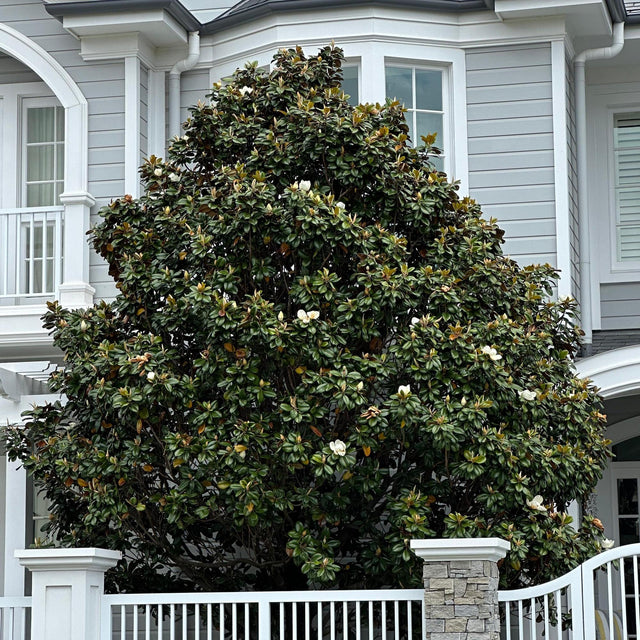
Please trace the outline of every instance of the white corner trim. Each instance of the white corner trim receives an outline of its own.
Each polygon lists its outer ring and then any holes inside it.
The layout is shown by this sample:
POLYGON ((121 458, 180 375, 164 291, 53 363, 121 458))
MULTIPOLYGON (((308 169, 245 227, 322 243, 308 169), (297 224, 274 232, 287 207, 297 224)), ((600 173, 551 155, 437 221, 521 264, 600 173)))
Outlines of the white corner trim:
POLYGON ((577 373, 581 378, 590 378, 598 388, 601 396, 605 399, 619 397, 640 390, 640 345, 613 350, 577 361, 575 365, 577 373))
POLYGON ((497 561, 505 557, 511 546, 508 541, 497 538, 460 538, 456 539, 425 539, 411 540, 410 545, 413 552, 419 557, 426 561, 457 561, 462 560, 497 561))
POLYGON ((140 182, 138 171, 140 164, 140 138, 141 134, 140 121, 140 88, 141 76, 140 59, 136 56, 127 56, 125 60, 125 192, 136 198, 140 195, 140 182))
POLYGON ((577 293, 572 291, 571 264, 571 238, 569 200, 568 146, 567 123, 567 106, 566 95, 567 91, 566 62, 566 55, 564 40, 554 40, 551 44, 553 127, 554 155, 554 166, 556 230, 556 254, 557 266, 560 271, 558 283, 558 296, 571 296, 577 293))

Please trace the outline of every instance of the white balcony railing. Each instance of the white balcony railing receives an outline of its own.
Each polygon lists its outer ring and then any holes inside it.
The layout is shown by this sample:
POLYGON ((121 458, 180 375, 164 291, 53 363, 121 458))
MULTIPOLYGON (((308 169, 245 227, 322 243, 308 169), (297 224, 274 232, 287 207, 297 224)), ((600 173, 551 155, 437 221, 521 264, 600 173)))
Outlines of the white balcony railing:
POLYGON ((0 209, 0 299, 32 297, 45 297, 54 295, 58 286, 62 280, 64 207, 36 207, 34 208, 0 209))

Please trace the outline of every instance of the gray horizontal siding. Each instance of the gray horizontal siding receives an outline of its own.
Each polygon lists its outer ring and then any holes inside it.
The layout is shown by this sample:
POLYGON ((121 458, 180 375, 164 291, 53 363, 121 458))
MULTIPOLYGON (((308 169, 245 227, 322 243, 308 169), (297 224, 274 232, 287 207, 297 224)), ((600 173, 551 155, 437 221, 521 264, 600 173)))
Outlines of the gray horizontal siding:
POLYGON ((0 84, 9 84, 22 83, 37 82, 41 81, 40 77, 30 69, 18 61, 6 55, 0 54, 0 84))
POLYGON ((556 266, 555 187, 550 44, 533 44, 473 50, 466 53, 467 85, 469 180, 471 196, 479 201, 486 216, 496 217, 505 231, 505 252, 523 264, 548 262, 556 266))
POLYGON ((600 284, 601 307, 602 330, 640 328, 640 283, 636 282, 626 283, 600 284))
POLYGON ((206 95, 210 93, 211 88, 209 80, 209 69, 196 69, 185 73, 181 77, 181 122, 185 121, 189 115, 189 108, 195 106, 198 102, 206 100, 206 95))

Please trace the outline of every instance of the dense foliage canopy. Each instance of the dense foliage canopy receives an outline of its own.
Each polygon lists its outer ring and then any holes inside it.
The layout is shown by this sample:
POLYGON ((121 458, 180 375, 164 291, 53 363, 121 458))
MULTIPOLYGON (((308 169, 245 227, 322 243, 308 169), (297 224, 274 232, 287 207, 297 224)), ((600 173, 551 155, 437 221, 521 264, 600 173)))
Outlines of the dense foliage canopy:
POLYGON ((269 74, 250 64, 193 109, 183 137, 172 142, 167 161, 152 157, 142 167, 145 194, 138 200, 126 195, 102 210, 103 222, 92 231, 93 246, 107 262, 119 292, 115 301, 72 312, 54 303, 44 319, 67 363, 51 377, 51 386, 68 400, 31 410, 26 428, 7 433, 10 455, 21 460, 53 505, 45 535, 64 544, 105 546, 125 550, 125 559, 111 577, 120 589, 276 587, 303 588, 307 585, 419 585, 421 568, 409 549, 409 539, 436 536, 498 536, 511 541, 511 551, 501 568, 504 586, 545 580, 599 550, 602 538, 596 519, 573 523, 565 511, 570 501, 586 502, 607 460, 600 405, 594 389, 574 376, 571 359, 580 344, 573 300, 551 301, 556 272, 548 265, 522 268, 501 253, 502 231, 428 163, 434 139, 419 151, 411 146, 401 104, 349 106, 341 89, 341 50, 329 46, 308 59, 300 50, 279 51, 269 74))

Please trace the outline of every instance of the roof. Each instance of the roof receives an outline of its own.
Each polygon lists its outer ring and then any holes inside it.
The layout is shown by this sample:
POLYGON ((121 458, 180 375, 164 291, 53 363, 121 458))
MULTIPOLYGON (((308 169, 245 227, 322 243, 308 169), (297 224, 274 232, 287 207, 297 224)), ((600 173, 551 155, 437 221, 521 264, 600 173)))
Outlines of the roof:
POLYGON ((414 8, 454 12, 480 10, 491 8, 494 0, 240 0, 234 6, 203 26, 202 34, 209 34, 257 18, 274 13, 310 9, 324 9, 358 5, 414 8))

